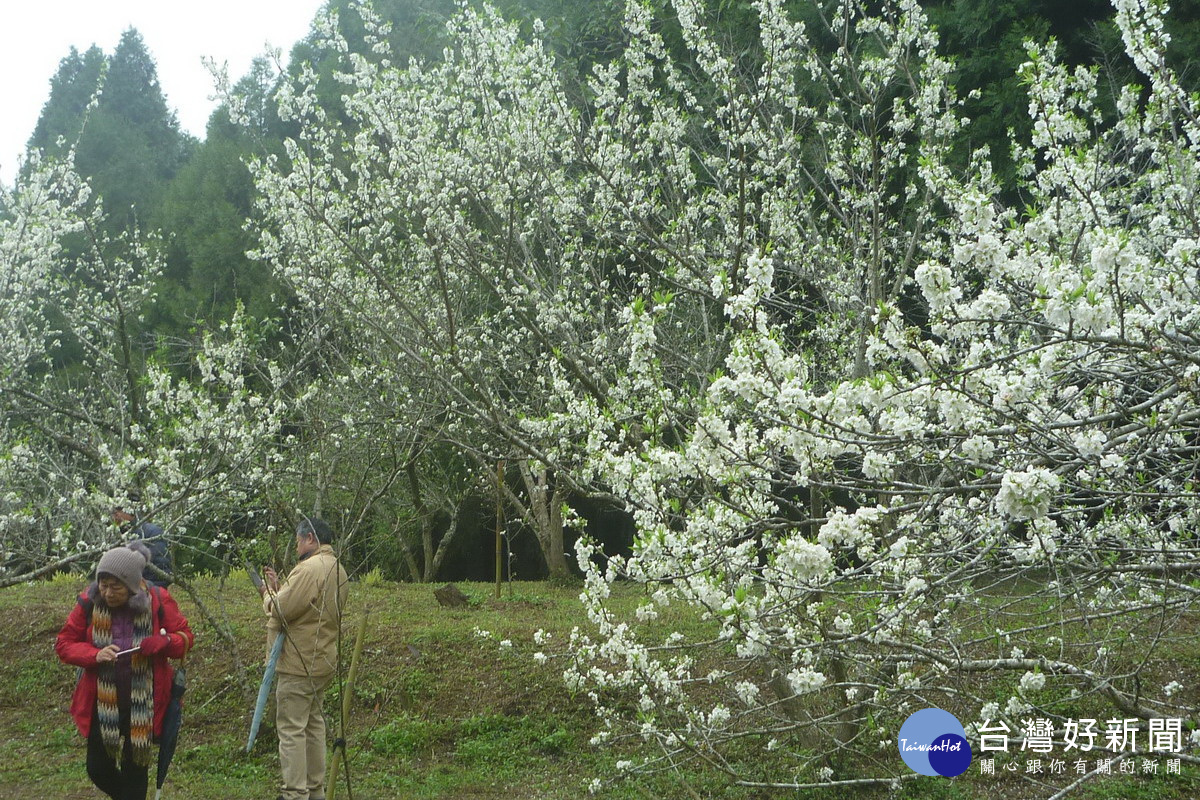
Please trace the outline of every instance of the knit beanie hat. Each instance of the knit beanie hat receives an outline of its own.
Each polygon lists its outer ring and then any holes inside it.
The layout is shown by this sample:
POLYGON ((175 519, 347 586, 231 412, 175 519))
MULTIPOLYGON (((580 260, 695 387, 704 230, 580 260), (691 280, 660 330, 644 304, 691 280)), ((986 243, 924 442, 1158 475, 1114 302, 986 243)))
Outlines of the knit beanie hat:
POLYGON ((140 590, 143 572, 150 559, 150 550, 138 540, 127 545, 114 548, 103 554, 97 567, 97 577, 106 574, 119 579, 134 595, 140 590))

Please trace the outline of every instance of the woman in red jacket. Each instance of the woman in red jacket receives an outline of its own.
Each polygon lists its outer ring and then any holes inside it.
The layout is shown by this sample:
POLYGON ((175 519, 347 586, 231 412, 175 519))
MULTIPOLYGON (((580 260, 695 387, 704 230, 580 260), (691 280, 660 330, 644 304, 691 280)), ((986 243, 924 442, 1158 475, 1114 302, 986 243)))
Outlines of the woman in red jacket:
POLYGON ((173 672, 167 658, 182 658, 194 643, 194 637, 177 604, 165 588, 148 586, 141 577, 151 555, 140 541, 104 552, 97 567, 97 579, 79 598, 57 637, 56 651, 62 662, 84 668, 72 700, 71 713, 81 734, 87 739, 87 770, 92 783, 115 800, 145 800, 147 790, 151 740, 159 735, 170 695, 173 672))

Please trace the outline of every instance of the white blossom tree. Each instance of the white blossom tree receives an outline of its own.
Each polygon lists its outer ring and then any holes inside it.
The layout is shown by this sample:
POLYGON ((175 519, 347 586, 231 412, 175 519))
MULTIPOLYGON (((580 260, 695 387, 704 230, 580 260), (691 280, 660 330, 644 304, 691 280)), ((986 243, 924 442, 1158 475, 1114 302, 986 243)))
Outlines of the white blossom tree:
POLYGON ((605 337, 616 324, 610 302, 610 243, 595 240, 575 175, 578 119, 550 54, 541 45, 520 43, 516 28, 489 11, 463 10, 451 23, 445 57, 437 64, 394 65, 387 52, 385 27, 361 6, 376 53, 349 53, 333 19, 324 21, 323 47, 345 58, 343 107, 335 118, 317 103, 316 74, 309 68, 279 91, 280 116, 300 128, 284 159, 262 162, 254 169, 262 199, 261 257, 272 263, 305 305, 334 313, 347 332, 348 357, 371 369, 377 395, 394 399, 396 407, 375 409, 374 419, 402 413, 416 441, 440 441, 459 450, 461 460, 480 461, 483 475, 502 457, 519 462, 524 481, 518 505, 537 537, 551 575, 567 574, 561 510, 565 474, 551 469, 544 442, 520 427, 521 418, 542 414, 557 370, 598 398, 618 350, 605 337))
POLYGON ((908 712, 936 704, 976 724, 1105 715, 1194 718, 1174 685, 1158 686, 1152 656, 1187 629, 1175 624, 1194 610, 1196 398, 1196 106, 1165 66, 1161 5, 1130 0, 1117 8, 1128 52, 1149 85, 1124 91, 1114 120, 1100 112, 1095 71, 1059 66, 1052 43, 1031 43, 1025 68, 1035 136, 1014 146, 1022 169, 1019 207, 993 181, 987 152, 957 153, 966 126, 936 34, 914 0, 820 4, 807 26, 774 0, 755 1, 759 36, 751 58, 727 49, 700 0, 629 0, 624 51, 573 89, 545 49, 487 10, 460 10, 441 62, 393 65, 376 22, 375 53, 349 54, 329 23, 326 47, 345 56, 344 124, 319 107, 311 71, 280 93, 281 115, 300 126, 285 160, 259 164, 263 253, 310 307, 335 305, 365 352, 380 342, 386 395, 404 403, 412 383, 433 389, 451 421, 446 438, 488 456, 516 453, 531 460, 528 495, 555 498, 554 481, 621 497, 640 527, 634 555, 604 560, 585 537, 577 547, 592 628, 572 638, 566 680, 595 701, 608 738, 632 734, 656 744, 655 756, 629 766, 651 768, 704 758, 742 782, 782 788, 896 778, 895 733, 908 712), (711 630, 697 639, 654 625, 665 605, 698 608, 711 630), (645 584, 647 601, 628 620, 608 600, 619 579, 645 584), (763 747, 780 773, 761 776, 763 747))
POLYGON ((0 193, 0 310, 8 321, 0 348, 0 540, 3 551, 0 585, 10 585, 90 557, 116 543, 120 533, 110 521, 111 509, 128 505, 131 492, 139 494, 143 518, 161 525, 177 538, 194 526, 238 511, 267 484, 282 457, 281 427, 286 408, 281 370, 261 358, 255 325, 240 316, 185 349, 162 344, 155 352, 137 336, 142 317, 152 299, 159 266, 152 243, 132 236, 112 241, 102 233, 100 211, 85 183, 67 166, 35 160, 17 185, 0 193))
MULTIPOLYGON (((1054 60, 1054 46, 1031 43, 1025 66, 1035 138, 1018 145, 1024 207, 1005 206, 982 152, 957 169, 941 136, 961 127, 934 36, 915 3, 885 3, 878 18, 847 1, 829 19, 837 51, 823 53, 775 4, 760 3, 764 75, 734 94, 747 113, 772 106, 762 96, 775 80, 817 140, 781 170, 778 153, 798 128, 786 114, 747 130, 742 171, 775 171, 779 187, 817 187, 799 203, 764 200, 742 227, 747 255, 739 284, 728 259, 710 258, 693 285, 709 286, 734 331, 723 369, 684 413, 661 411, 672 388, 659 369, 656 334, 663 312, 630 306, 630 371, 612 386, 607 407, 570 395, 554 424, 586 433, 595 478, 628 499, 641 531, 635 556, 599 565, 593 545, 581 540, 579 558, 589 568, 585 598, 595 630, 576 634, 567 680, 591 695, 612 734, 635 734, 656 743, 655 754, 630 769, 705 758, 743 782, 782 788, 895 777, 895 733, 907 714, 926 706, 950 708, 971 724, 1004 722, 1019 735, 1025 719, 1100 716, 1195 718, 1171 685, 1150 686, 1155 649, 1168 645, 1195 602, 1196 291, 1195 240, 1196 105, 1165 67, 1161 4, 1118 3, 1118 18, 1131 57, 1150 85, 1125 89, 1116 120, 1104 119, 1097 102, 1095 70, 1067 70, 1054 60), (791 277, 808 269, 828 307, 861 315, 838 326, 827 346, 798 327, 791 277), (642 632, 663 606, 682 602, 702 610, 713 622, 712 638, 647 637, 642 632), (788 776, 754 778, 752 765, 733 756, 749 738, 777 752, 788 776), (647 599, 635 618, 623 619, 607 600, 621 577, 647 584, 647 599), (818 82, 856 110, 856 117, 802 101, 818 82), (839 504, 810 518, 796 502, 801 489, 839 504), (649 433, 633 456, 619 418, 637 418, 649 433), (854 90, 873 85, 892 107, 857 103, 854 90), (874 109, 880 135, 864 137, 860 127, 874 109), (895 180, 872 181, 877 166, 891 163, 895 180), (837 286, 852 289, 839 306, 837 286)), ((728 63, 698 29, 688 43, 717 86, 728 63)), ((715 210, 686 228, 691 232, 744 220, 715 210)), ((692 108, 704 120, 735 119, 735 111, 692 108)), ((692 4, 673 6, 686 28, 692 4)), ((790 195, 765 183, 761 196, 790 195)))

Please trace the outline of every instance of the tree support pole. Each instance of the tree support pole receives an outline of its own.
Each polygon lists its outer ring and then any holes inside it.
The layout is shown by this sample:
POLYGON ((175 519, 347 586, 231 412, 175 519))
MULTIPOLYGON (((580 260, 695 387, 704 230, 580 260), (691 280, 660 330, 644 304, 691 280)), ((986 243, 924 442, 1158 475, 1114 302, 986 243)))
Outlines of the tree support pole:
POLYGON ((502 534, 502 492, 505 462, 503 458, 497 461, 496 490, 496 526, 495 549, 495 598, 500 600, 502 587, 502 563, 503 557, 502 534))
POLYGON ((352 697, 367 624, 368 613, 364 612, 357 630, 348 678, 342 693, 341 737, 335 741, 331 762, 327 774, 326 800, 333 800, 336 792, 338 773, 345 759, 346 741, 346 729, 350 714, 352 697))

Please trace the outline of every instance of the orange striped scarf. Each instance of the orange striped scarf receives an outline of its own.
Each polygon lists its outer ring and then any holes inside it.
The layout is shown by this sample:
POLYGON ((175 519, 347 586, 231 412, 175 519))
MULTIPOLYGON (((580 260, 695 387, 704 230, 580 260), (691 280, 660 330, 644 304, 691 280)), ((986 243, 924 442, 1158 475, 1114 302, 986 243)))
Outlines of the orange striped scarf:
MULTIPOLYGON (((134 765, 146 768, 150 762, 150 747, 153 719, 153 679, 150 658, 136 651, 132 656, 132 682, 130 704, 130 724, 129 737, 134 765)), ((100 665, 97 682, 97 715, 105 748, 114 761, 119 764, 124 746, 124 738, 121 732, 119 702, 116 686, 116 662, 108 662, 100 665)), ((113 643, 111 610, 99 598, 92 607, 92 640, 96 647, 103 648, 113 643)), ((146 610, 135 615, 133 645, 137 646, 145 638, 152 635, 152 617, 148 601, 146 610)))

